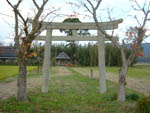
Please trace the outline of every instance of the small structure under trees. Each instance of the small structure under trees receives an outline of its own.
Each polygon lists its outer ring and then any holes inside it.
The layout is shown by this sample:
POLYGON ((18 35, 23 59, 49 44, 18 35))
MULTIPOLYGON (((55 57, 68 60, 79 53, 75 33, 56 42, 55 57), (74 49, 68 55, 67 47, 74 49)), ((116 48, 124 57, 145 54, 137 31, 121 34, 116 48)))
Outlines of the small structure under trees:
POLYGON ((56 58, 56 65, 64 66, 67 65, 71 64, 71 58, 64 52, 62 52, 59 54, 58 55, 56 58))

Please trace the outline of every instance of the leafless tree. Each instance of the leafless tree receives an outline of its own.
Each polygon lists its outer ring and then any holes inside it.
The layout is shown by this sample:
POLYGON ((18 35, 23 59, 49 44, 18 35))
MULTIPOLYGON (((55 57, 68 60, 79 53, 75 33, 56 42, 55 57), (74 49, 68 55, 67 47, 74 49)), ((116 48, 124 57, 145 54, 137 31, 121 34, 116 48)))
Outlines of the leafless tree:
POLYGON ((141 44, 145 37, 147 37, 146 34, 146 28, 145 28, 147 23, 150 19, 149 15, 150 13, 150 2, 146 3, 146 0, 145 3, 143 6, 140 6, 136 0, 132 0, 132 2, 136 3, 134 5, 134 10, 142 12, 144 16, 144 19, 142 20, 137 20, 139 19, 135 16, 136 21, 138 22, 138 26, 135 28, 136 32, 133 32, 133 30, 128 32, 127 36, 132 40, 132 51, 128 59, 126 56, 125 48, 126 44, 125 38, 123 41, 122 39, 122 44, 120 44, 115 40, 114 40, 116 36, 112 35, 112 34, 110 35, 109 33, 102 29, 102 26, 100 26, 98 19, 97 11, 101 4, 103 0, 85 0, 84 4, 82 0, 82 2, 84 6, 90 13, 92 15, 96 25, 99 31, 108 39, 112 42, 114 46, 120 50, 121 54, 122 62, 122 66, 120 68, 119 75, 118 92, 118 96, 117 100, 120 101, 125 101, 125 92, 126 78, 128 70, 128 68, 131 64, 136 55, 138 55, 140 51, 141 44))
POLYGON ((27 98, 26 79, 26 67, 27 67, 26 63, 29 56, 29 52, 31 45, 32 41, 38 36, 41 31, 42 21, 40 21, 40 18, 44 10, 45 5, 47 4, 48 0, 43 0, 41 5, 38 4, 36 0, 32 0, 33 3, 36 8, 36 13, 33 19, 32 28, 31 25, 27 22, 29 21, 28 18, 24 17, 24 16, 20 11, 20 4, 23 3, 23 0, 18 0, 16 4, 15 5, 10 2, 10 0, 6 0, 6 1, 13 10, 15 18, 15 33, 14 42, 15 42, 14 46, 15 46, 18 63, 19 68, 18 79, 18 83, 17 100, 20 101, 25 101, 29 100, 27 98), (20 27, 21 25, 21 29, 20 27))

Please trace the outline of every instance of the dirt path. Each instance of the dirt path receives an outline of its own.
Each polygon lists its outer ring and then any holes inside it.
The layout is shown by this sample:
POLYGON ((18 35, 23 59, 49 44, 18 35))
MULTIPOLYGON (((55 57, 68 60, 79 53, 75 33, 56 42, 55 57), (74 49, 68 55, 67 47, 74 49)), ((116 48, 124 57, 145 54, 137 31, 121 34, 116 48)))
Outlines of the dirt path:
POLYGON ((65 67, 61 66, 59 67, 57 67, 53 68, 53 70, 56 74, 57 72, 57 75, 63 76, 67 76, 72 74, 72 72, 65 67))
MULTIPOLYGON (((127 77, 127 87, 135 90, 145 94, 148 95, 150 94, 150 84, 149 80, 139 79, 131 78, 127 77)), ((85 69, 81 68, 71 68, 78 72, 82 74, 83 75, 89 76, 90 78, 90 70, 85 69)), ((107 80, 113 81, 114 82, 118 82, 118 76, 117 76, 112 73, 108 73, 107 71, 106 76, 107 80)), ((98 71, 97 71, 93 72, 93 74, 94 78, 98 79, 99 78, 99 74, 98 71)))
MULTIPOLYGON (((17 88, 17 83, 16 79, 13 79, 13 81, 8 83, 0 83, 0 100, 3 100, 8 98, 12 96, 16 96, 17 88)), ((41 87, 42 83, 42 76, 38 76, 34 77, 29 77, 27 80, 27 87, 28 91, 32 90, 36 88, 41 87)), ((63 76, 67 76, 73 73, 66 68, 64 67, 58 67, 54 68, 56 67, 52 68, 52 71, 56 73, 58 74, 56 75, 63 76)))
MULTIPOLYGON (((17 81, 15 81, 17 80, 13 81, 9 83, 0 83, 0 100, 3 100, 9 98, 11 96, 16 96, 17 88, 17 81)), ((41 77, 37 76, 39 77, 31 77, 27 79, 27 86, 29 92, 30 90, 41 86, 41 77)))

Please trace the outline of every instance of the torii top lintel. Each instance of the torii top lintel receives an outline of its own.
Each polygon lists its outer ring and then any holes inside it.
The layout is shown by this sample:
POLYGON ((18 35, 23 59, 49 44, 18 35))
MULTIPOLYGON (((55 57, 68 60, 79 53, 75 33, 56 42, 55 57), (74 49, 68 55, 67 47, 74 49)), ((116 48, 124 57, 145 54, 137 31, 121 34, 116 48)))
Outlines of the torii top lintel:
MULTIPOLYGON (((42 25, 42 29, 48 29, 46 28, 51 29, 86 29, 93 30, 97 30, 97 28, 94 22, 89 22, 83 23, 85 22, 81 23, 68 23, 54 22, 43 22, 42 25)), ((105 30, 109 30, 116 29, 118 28, 118 24, 122 23, 123 19, 121 19, 112 21, 106 22, 99 22, 100 26, 105 30)), ((31 23, 34 21, 30 20, 28 21, 31 23)))

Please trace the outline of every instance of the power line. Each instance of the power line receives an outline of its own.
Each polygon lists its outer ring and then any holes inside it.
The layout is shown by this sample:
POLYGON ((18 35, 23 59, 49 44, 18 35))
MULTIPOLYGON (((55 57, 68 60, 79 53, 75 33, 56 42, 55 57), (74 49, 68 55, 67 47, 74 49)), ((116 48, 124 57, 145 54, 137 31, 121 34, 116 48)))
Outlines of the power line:
POLYGON ((6 14, 0 13, 0 15, 6 16, 9 17, 14 18, 14 17, 6 14))
MULTIPOLYGON (((13 18, 14 20, 15 18, 16 17, 12 16, 6 14, 0 13, 0 15, 1 15, 13 18)), ((20 19, 18 19, 21 23, 22 23, 20 19)))

